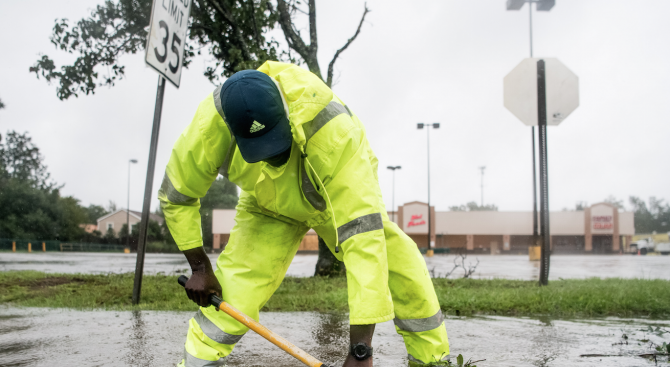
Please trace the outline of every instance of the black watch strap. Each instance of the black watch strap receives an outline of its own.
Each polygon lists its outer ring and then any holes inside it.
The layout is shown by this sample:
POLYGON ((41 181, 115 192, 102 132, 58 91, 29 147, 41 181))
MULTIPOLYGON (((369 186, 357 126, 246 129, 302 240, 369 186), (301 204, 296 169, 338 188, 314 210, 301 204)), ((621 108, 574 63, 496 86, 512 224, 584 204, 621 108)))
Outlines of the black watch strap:
POLYGON ((365 360, 369 358, 373 355, 373 348, 368 346, 364 343, 358 343, 354 344, 350 344, 350 353, 355 359, 360 360, 365 360))

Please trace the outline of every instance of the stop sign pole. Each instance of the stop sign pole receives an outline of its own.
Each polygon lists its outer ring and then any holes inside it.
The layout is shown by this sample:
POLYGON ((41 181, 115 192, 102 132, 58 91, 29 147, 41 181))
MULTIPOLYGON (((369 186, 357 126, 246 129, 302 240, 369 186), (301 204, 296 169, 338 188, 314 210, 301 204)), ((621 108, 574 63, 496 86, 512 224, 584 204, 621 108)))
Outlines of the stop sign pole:
POLYGON ((168 2, 154 0, 146 48, 145 63, 159 73, 149 156, 142 213, 141 217, 132 302, 135 306, 140 302, 147 234, 151 205, 156 156, 166 81, 170 81, 175 87, 179 88, 187 29, 191 6, 191 0, 172 1, 168 2))
POLYGON ((545 63, 542 59, 537 61, 537 66, 538 126, 540 169, 540 213, 541 253, 540 274, 539 281, 540 285, 548 285, 550 261, 550 238, 548 194, 548 169, 547 146, 547 119, 546 78, 545 63))
POLYGON ((579 105, 578 77, 556 58, 528 58, 521 61, 504 79, 504 106, 526 125, 538 127, 539 152, 540 198, 540 233, 537 238, 541 248, 540 285, 547 285, 549 272, 551 244, 549 216, 548 183, 547 130, 548 125, 558 125, 574 111, 579 105))

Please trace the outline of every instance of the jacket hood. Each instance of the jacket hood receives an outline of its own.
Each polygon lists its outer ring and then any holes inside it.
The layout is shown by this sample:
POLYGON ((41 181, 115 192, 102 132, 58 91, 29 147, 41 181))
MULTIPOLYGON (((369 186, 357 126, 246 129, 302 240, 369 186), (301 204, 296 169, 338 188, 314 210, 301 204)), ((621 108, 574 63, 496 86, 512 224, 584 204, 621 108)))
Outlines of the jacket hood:
POLYGON ((257 69, 271 77, 279 83, 280 91, 286 100, 289 112, 289 120, 294 141, 302 148, 306 143, 306 135, 303 126, 314 119, 318 113, 332 101, 333 97, 333 92, 320 78, 311 72, 293 64, 271 61, 267 61, 257 69))

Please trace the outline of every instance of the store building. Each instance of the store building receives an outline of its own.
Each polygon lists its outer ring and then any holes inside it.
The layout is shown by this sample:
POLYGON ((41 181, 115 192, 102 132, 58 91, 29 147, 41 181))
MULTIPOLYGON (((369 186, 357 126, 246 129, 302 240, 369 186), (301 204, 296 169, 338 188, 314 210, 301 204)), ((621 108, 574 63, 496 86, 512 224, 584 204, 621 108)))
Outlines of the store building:
MULTIPOLYGON (((477 211, 462 212, 456 211, 437 212, 431 207, 432 221, 431 236, 436 248, 446 248, 462 250, 469 252, 498 254, 503 253, 527 253, 527 249, 533 242, 533 212, 477 211)), ((551 247, 553 253, 609 253, 623 251, 625 244, 630 244, 634 231, 633 212, 621 212, 608 203, 599 203, 580 211, 568 211, 550 212, 550 221, 551 247)), ((427 247, 428 239, 427 219, 428 215, 427 204, 420 202, 411 202, 399 207, 396 221, 407 234, 421 247, 427 247)))
MULTIPOLYGON (((533 212, 477 211, 464 212, 454 211, 435 212, 435 207, 431 207, 431 238, 436 248, 448 248, 452 251, 462 251, 470 253, 507 254, 528 254, 528 248, 533 242, 533 212)), ((597 203, 581 211, 563 211, 550 213, 551 248, 553 253, 615 253, 623 250, 631 241, 634 231, 633 212, 620 211, 609 203, 597 203)), ((422 248, 428 247, 428 208, 426 203, 418 202, 410 202, 399 207, 397 212, 389 212, 389 217, 422 248)), ((228 241, 229 235, 234 223, 235 210, 214 210, 213 217, 214 249, 222 249, 228 241)), ((318 251, 317 235, 311 229, 301 243, 299 251, 318 251)))

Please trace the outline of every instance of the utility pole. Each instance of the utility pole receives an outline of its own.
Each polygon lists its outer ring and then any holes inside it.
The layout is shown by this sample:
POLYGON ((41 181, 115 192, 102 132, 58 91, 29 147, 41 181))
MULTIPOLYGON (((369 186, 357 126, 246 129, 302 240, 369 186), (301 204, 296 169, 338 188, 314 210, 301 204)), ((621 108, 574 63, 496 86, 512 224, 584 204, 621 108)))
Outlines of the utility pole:
POLYGON ((128 178, 127 199, 127 205, 126 209, 127 213, 127 233, 128 231, 126 238, 126 247, 129 247, 129 240, 131 232, 129 224, 129 211, 130 213, 129 205, 130 183, 130 173, 131 163, 133 164, 137 163, 137 159, 130 159, 128 163, 128 178))
POLYGON ((484 205, 484 187, 483 183, 484 173, 486 166, 480 166, 481 174, 481 201, 480 206, 483 207, 484 205))
POLYGON ((430 124, 418 123, 416 128, 420 130, 425 127, 427 132, 427 187, 428 191, 427 195, 428 215, 428 232, 427 236, 428 240, 428 250, 434 247, 431 236, 432 235, 431 228, 431 217, 430 194, 430 161, 429 134, 430 128, 437 129, 440 127, 440 123, 434 123, 430 124))
POLYGON ((392 215, 392 221, 395 222, 395 206, 394 202, 395 190, 395 170, 401 169, 401 166, 387 166, 387 170, 388 169, 392 171, 392 209, 391 207, 392 215))

